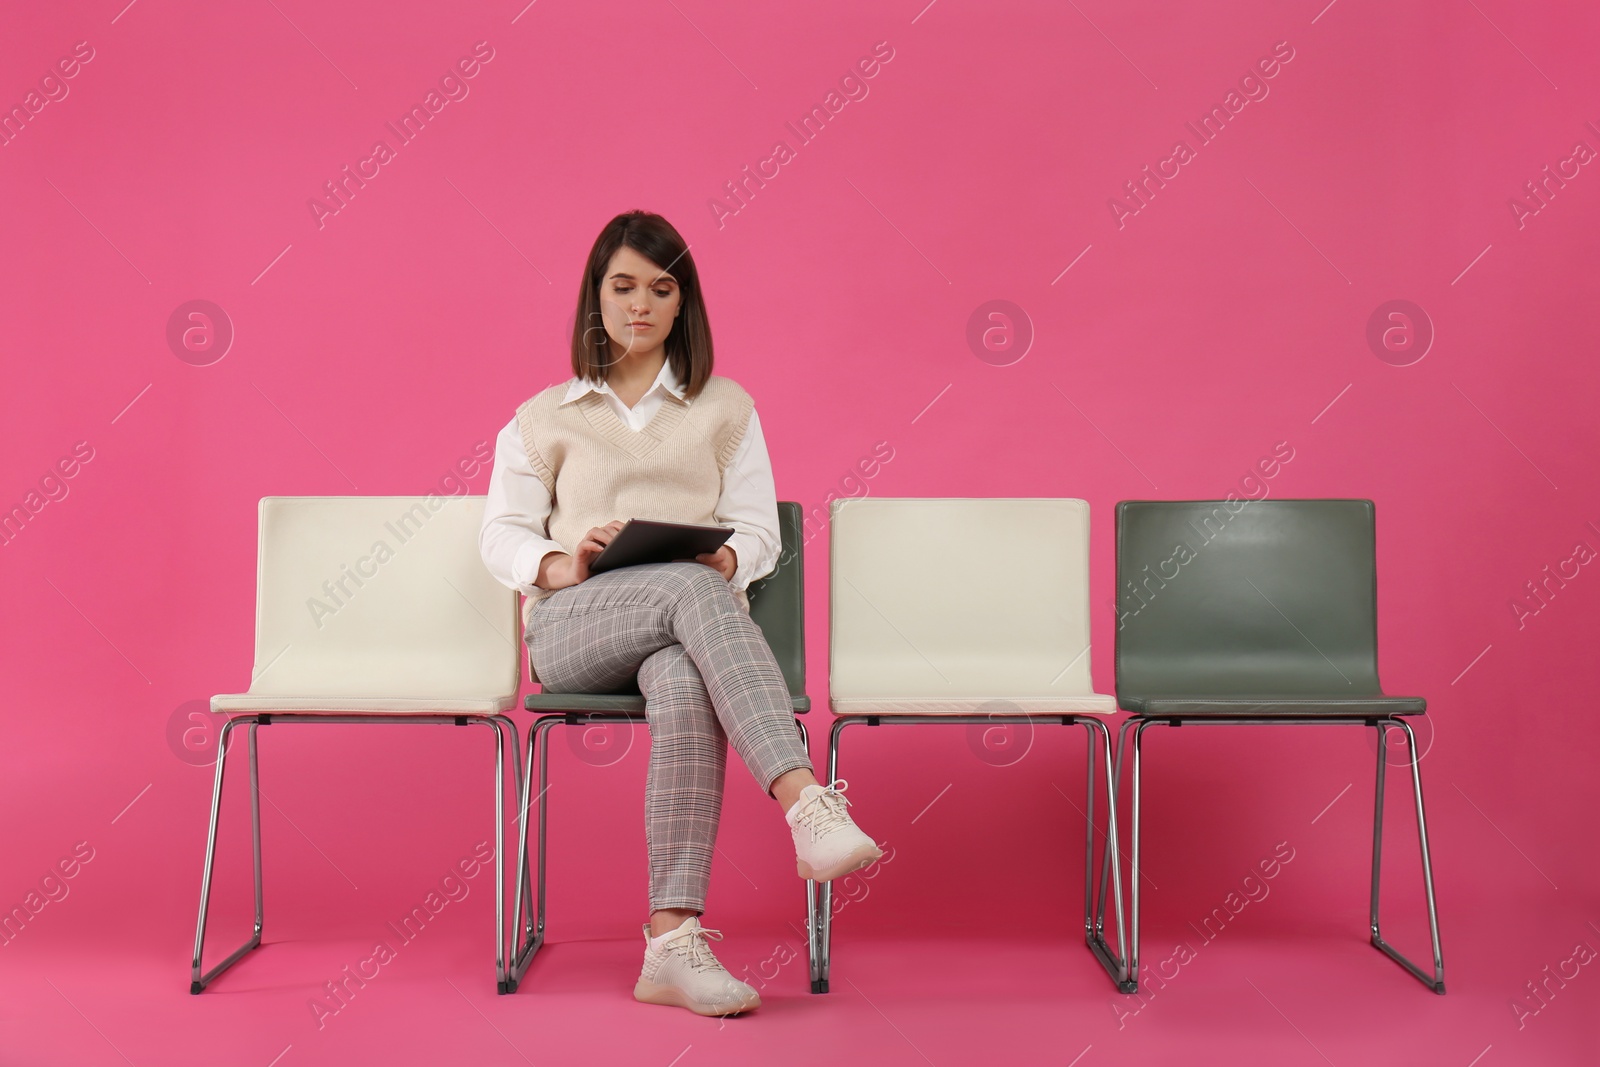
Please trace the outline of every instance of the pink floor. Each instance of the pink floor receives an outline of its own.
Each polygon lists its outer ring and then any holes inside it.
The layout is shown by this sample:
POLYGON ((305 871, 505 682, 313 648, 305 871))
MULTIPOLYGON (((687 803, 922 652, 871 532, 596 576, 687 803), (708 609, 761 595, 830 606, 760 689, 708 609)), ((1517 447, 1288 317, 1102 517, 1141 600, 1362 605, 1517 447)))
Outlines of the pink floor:
MULTIPOLYGON (((1363 944, 1357 931, 1307 923, 1228 936, 1203 950, 1169 987, 1144 1002, 1115 995, 1064 929, 1031 937, 983 933, 984 917, 972 914, 969 932, 944 937, 848 938, 839 947, 832 993, 809 995, 800 956, 779 968, 757 1013, 721 1021, 634 1002, 629 995, 639 960, 632 940, 560 942, 536 963, 529 984, 514 997, 497 997, 467 925, 459 920, 402 955, 319 1029, 305 1004, 339 968, 371 951, 358 939, 275 942, 204 996, 190 1000, 183 988, 181 953, 134 955, 122 949, 96 960, 88 946, 54 955, 43 970, 50 983, 6 981, 5 1064, 68 1064, 354 1064, 827 1064, 1135 1064, 1428 1065, 1589 1064, 1600 1062, 1594 995, 1580 975, 1519 1033, 1506 1004, 1516 954, 1490 922, 1455 923, 1453 988, 1442 998, 1429 994, 1363 944)), ((729 964, 765 960, 777 944, 802 945, 779 920, 730 932, 721 955, 729 964)), ((1551 912, 1531 917, 1524 933, 1571 939, 1582 917, 1551 912)), ((1167 941, 1183 933, 1164 923, 1167 941)))
MULTIPOLYGON (((1304 787, 1228 820, 1206 801, 1183 804, 1158 795, 1147 810, 1145 965, 1170 979, 1134 998, 1116 994, 1079 937, 1080 824, 1066 802, 1083 784, 1073 769, 1052 770, 1057 744, 1041 740, 1020 764, 973 773, 955 762, 959 739, 922 739, 927 766, 891 784, 868 773, 896 742, 879 736, 855 743, 857 815, 895 849, 838 911, 831 993, 808 993, 799 883, 785 841, 735 761, 707 925, 726 931, 719 958, 762 988, 761 1010, 723 1022, 635 1002, 640 886, 630 877, 584 882, 584 849, 602 841, 643 875, 642 828, 602 818, 587 831, 572 813, 605 791, 640 789, 642 751, 608 768, 583 767, 558 749, 552 761, 568 800, 552 810, 551 941, 515 996, 495 995, 491 957, 492 874, 448 884, 454 895, 412 941, 402 943, 387 923, 417 905, 472 848, 398 850, 429 814, 418 797, 338 794, 332 803, 265 785, 267 942, 197 998, 186 992, 207 773, 166 777, 108 824, 62 900, 50 902, 0 953, 0 1064, 37 1065, 584 1064, 1104 1064, 1441 1065, 1600 1064, 1600 978, 1588 974, 1600 938, 1585 849, 1562 855, 1525 830, 1515 845, 1468 798, 1477 787, 1448 764, 1425 759, 1449 992, 1436 997, 1365 943, 1369 754, 1354 730, 1254 739, 1190 736, 1190 756, 1248 766, 1273 753, 1306 766, 1304 787), (340 1001, 325 986, 370 957, 382 939, 394 952, 340 1001), (979 794, 1002 774, 1022 800, 1018 809, 979 794), (190 835, 189 846, 152 859, 171 835, 190 835)), ((1388 824, 1386 933, 1408 953, 1427 953, 1412 836, 1397 808, 1388 824)), ((209 964, 243 937, 248 865, 237 834, 222 849, 209 964)), ((488 817, 473 795, 439 817, 468 834, 488 817)), ((1148 773, 1176 771, 1176 739, 1151 743, 1148 773)), ((268 769, 301 757, 284 738, 263 751, 268 769)))

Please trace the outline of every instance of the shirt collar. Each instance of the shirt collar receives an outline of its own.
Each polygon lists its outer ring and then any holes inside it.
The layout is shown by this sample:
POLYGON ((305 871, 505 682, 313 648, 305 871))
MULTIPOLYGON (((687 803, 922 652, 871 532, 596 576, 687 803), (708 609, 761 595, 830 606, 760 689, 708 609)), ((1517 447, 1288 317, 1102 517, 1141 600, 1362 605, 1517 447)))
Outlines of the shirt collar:
MULTIPOLYGON (((650 387, 644 392, 646 396, 659 388, 681 401, 684 401, 684 387, 679 381, 673 370, 671 359, 666 359, 650 387)), ((578 399, 590 391, 615 395, 608 382, 597 383, 588 379, 575 377, 570 383, 562 404, 578 399)))

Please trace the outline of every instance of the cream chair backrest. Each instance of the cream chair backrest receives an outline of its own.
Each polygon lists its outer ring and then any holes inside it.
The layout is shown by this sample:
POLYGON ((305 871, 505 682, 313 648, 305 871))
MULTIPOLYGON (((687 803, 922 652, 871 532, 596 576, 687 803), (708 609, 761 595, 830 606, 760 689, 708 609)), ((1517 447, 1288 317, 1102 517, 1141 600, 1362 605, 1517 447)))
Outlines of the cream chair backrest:
POLYGON ((515 697, 519 687, 520 627, 515 592, 497 582, 483 565, 477 542, 486 498, 432 496, 265 497, 260 502, 256 642, 250 696, 307 696, 430 699, 515 697))
POLYGON ((834 500, 831 510, 830 577, 830 696, 838 702, 869 698, 940 699, 975 697, 1023 700, 1092 695, 1088 580, 1089 508, 1084 500, 1048 498, 869 498, 834 500))

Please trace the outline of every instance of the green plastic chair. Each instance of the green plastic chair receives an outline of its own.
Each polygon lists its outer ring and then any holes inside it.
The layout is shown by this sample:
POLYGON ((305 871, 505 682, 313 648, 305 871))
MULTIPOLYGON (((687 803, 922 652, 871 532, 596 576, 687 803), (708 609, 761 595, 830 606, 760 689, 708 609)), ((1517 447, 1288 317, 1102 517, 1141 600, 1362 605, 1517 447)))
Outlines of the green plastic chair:
MULTIPOLYGON (((536 906, 524 917, 520 882, 513 915, 519 934, 507 979, 500 983, 500 993, 514 993, 538 950, 544 945, 546 933, 546 835, 548 812, 548 733, 556 727, 607 724, 646 725, 645 697, 636 691, 607 694, 543 692, 524 697, 524 708, 539 715, 528 731, 527 761, 523 766, 519 863, 525 862, 530 795, 539 797, 536 885, 536 906), (530 793, 534 756, 538 754, 538 793, 530 793)), ((804 628, 803 540, 801 504, 791 501, 778 501, 782 549, 775 571, 747 587, 751 617, 760 627, 785 677, 796 716, 810 711, 812 703, 805 691, 806 671, 804 628)), ((817 895, 816 883, 807 881, 807 915, 813 914, 817 895)), ((804 722, 795 720, 803 744, 809 744, 804 722)))
POLYGON ((1116 510, 1117 591, 1116 686, 1119 705, 1134 714, 1122 724, 1115 771, 1120 781, 1123 754, 1132 740, 1131 899, 1127 978, 1136 986, 1139 975, 1141 737, 1153 725, 1357 725, 1378 730, 1370 917, 1371 942, 1435 992, 1445 993, 1441 948, 1415 735, 1406 718, 1425 713, 1425 699, 1384 694, 1378 678, 1374 502, 1369 500, 1121 501, 1116 510), (1433 956, 1431 976, 1382 939, 1379 921, 1379 892, 1388 730, 1401 730, 1409 752, 1433 956))

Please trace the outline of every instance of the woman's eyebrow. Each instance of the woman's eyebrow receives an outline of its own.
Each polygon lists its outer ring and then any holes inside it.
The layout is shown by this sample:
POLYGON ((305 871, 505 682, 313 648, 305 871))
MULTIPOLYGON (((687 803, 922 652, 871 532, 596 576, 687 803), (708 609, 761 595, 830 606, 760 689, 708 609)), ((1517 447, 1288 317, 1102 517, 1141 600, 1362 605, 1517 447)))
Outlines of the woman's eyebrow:
MULTIPOLYGON (((637 280, 634 276, 625 272, 617 272, 609 277, 615 279, 624 279, 632 281, 637 280)), ((676 279, 669 274, 663 273, 656 276, 655 281, 666 281, 676 284, 676 279)))

